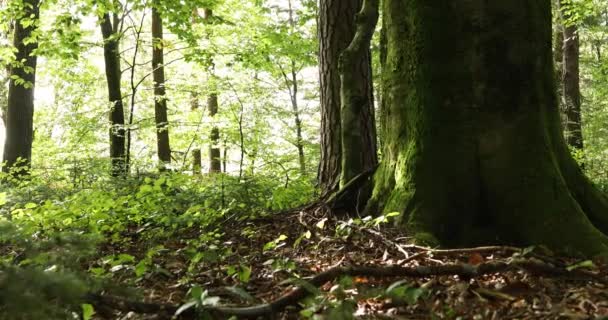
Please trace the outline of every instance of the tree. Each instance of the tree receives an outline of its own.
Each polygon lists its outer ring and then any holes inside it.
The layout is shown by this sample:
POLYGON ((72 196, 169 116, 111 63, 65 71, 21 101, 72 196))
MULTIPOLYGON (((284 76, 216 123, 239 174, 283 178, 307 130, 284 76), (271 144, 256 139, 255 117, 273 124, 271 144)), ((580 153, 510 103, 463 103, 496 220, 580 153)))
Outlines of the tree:
POLYGON ((580 47, 579 42, 578 27, 567 10, 568 6, 564 0, 558 1, 559 11, 562 15, 563 30, 562 69, 561 82, 562 88, 560 91, 564 106, 564 115, 566 142, 572 147, 581 150, 583 149, 583 140, 581 120, 581 97, 580 88, 579 61, 580 47))
MULTIPOLYGON (((201 152, 200 148, 196 147, 196 148, 192 149, 192 169, 193 175, 200 175, 201 173, 202 159, 201 152)), ((196 111, 199 107, 199 98, 197 92, 192 92, 190 98, 190 111, 196 111)), ((193 139, 193 143, 199 139, 193 139)), ((197 134, 199 133, 194 133, 197 134)))
MULTIPOLYGON (((220 142, 220 135, 219 128, 214 125, 211 130, 210 134, 209 157, 209 173, 217 173, 221 172, 221 154, 219 146, 220 142)), ((209 115, 212 119, 215 117, 218 112, 219 102, 218 104, 217 84, 214 82, 217 80, 214 74, 214 62, 211 60, 210 85, 211 89, 207 99, 207 104, 209 115)), ((204 18, 208 23, 212 23, 213 19, 213 13, 212 9, 206 8, 204 10, 204 18)))
POLYGON ((121 88, 121 68, 120 70, 119 31, 120 19, 116 13, 112 14, 112 18, 106 11, 101 18, 100 25, 104 42, 103 46, 104 48, 105 73, 107 82, 108 96, 110 104, 110 143, 111 173, 113 177, 126 175, 126 155, 125 132, 125 120, 121 88))
MULTIPOLYGON (((341 54, 351 42, 355 33, 355 16, 360 8, 362 1, 332 0, 321 0, 319 4, 318 34, 319 40, 319 63, 321 103, 321 158, 318 175, 319 184, 324 194, 330 193, 338 188, 342 167, 342 136, 341 101, 339 59, 341 54)), ((369 49, 366 54, 357 59, 353 73, 354 85, 360 88, 369 88, 369 90, 360 102, 368 104, 363 110, 368 124, 364 127, 374 128, 373 119, 373 102, 371 87, 371 67, 369 63, 369 49)), ((368 143, 360 145, 362 152, 371 157, 366 165, 368 167, 375 165, 375 137, 369 139, 368 143)), ((361 132, 361 137, 369 136, 370 132, 361 132)))
MULTIPOLYGON (((286 87, 287 87, 289 92, 294 120, 296 135, 295 145, 298 151, 298 159, 301 176, 306 176, 306 161, 304 149, 302 130, 302 124, 300 107, 298 103, 298 89, 299 89, 297 76, 298 72, 298 68, 296 66, 296 61, 292 58, 289 59, 290 64, 289 77, 280 65, 282 74, 284 78, 286 87)), ((288 0, 288 21, 290 28, 290 33, 292 34, 296 32, 296 22, 294 18, 294 11, 291 0, 288 0)))
POLYGON ((376 166, 377 162, 377 148, 371 62, 370 44, 378 19, 379 14, 377 6, 372 6, 368 0, 357 15, 357 31, 349 45, 341 54, 339 62, 340 81, 341 119, 341 142, 342 158, 340 184, 341 188, 360 174, 376 166))
POLYGON ((167 102, 166 98, 164 65, 163 40, 163 27, 162 18, 156 7, 152 7, 152 26, 153 48, 152 64, 153 74, 155 100, 154 104, 155 108, 155 120, 157 136, 157 153, 161 166, 161 170, 165 170, 166 166, 171 163, 171 154, 167 110, 167 102))
POLYGON ((371 212, 400 213, 399 219, 418 240, 450 246, 495 243, 510 243, 520 245, 543 244, 555 249, 580 252, 591 255, 608 253, 608 200, 587 179, 571 156, 563 137, 556 95, 551 47, 551 0, 528 1, 524 0, 477 2, 465 1, 385 0, 383 10, 387 28, 387 53, 384 83, 387 115, 385 119, 386 134, 383 161, 374 177, 374 191, 366 209, 371 212))
POLYGON ((30 164, 33 139, 34 91, 36 76, 37 59, 35 52, 38 46, 35 34, 38 27, 39 11, 39 0, 24 0, 20 15, 16 20, 14 28, 13 43, 16 50, 15 59, 11 66, 6 115, 6 134, 3 159, 6 163, 4 168, 7 172, 11 170, 18 175, 26 173, 30 164))

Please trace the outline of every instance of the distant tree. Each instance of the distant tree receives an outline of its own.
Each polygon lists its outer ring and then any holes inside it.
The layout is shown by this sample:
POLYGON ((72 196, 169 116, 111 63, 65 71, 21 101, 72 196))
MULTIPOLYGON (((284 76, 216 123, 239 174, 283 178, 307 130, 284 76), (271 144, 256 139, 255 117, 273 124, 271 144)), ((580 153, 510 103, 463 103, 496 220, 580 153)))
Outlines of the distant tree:
POLYGON ((111 172, 112 176, 123 176, 127 174, 126 159, 126 148, 125 121, 121 83, 120 51, 119 50, 120 19, 117 13, 110 13, 106 12, 101 17, 100 25, 104 42, 103 44, 104 50, 105 74, 107 82, 108 96, 110 104, 110 144, 111 172))
POLYGON ((162 18, 156 7, 152 7, 152 27, 153 49, 152 63, 155 100, 154 98, 156 131, 157 139, 157 153, 160 163, 160 169, 165 170, 167 165, 171 163, 171 152, 169 134, 169 129, 167 111, 167 103, 165 86, 165 82, 163 42, 163 25, 162 18))
POLYGON ((10 68, 10 77, 5 121, 6 133, 3 159, 6 163, 2 170, 7 172, 12 170, 17 175, 27 173, 31 160, 33 137, 34 93, 36 78, 37 57, 34 52, 38 46, 35 34, 39 23, 39 0, 24 0, 22 8, 19 12, 19 16, 15 20, 13 43, 16 50, 15 59, 10 68))
MULTIPOLYGON (((288 62, 290 63, 288 72, 286 72, 281 68, 285 83, 289 91, 295 127, 296 135, 295 145, 298 151, 298 161, 300 169, 300 172, 302 176, 306 175, 306 159, 304 151, 304 145, 302 131, 302 124, 300 107, 298 101, 298 91, 299 89, 297 73, 298 75, 298 69, 296 65, 296 61, 291 57, 288 62)), ((296 22, 294 18, 294 10, 292 0, 288 0, 288 21, 290 28, 290 32, 292 33, 296 32, 296 22)))
POLYGON ((608 254, 608 200, 587 179, 571 156, 563 136, 556 96, 551 41, 551 0, 522 0, 473 2, 466 0, 384 0, 383 7, 387 36, 387 59, 383 77, 386 94, 386 135, 382 163, 374 177, 374 192, 367 209, 371 212, 400 213, 400 220, 417 240, 448 246, 497 243, 524 245, 546 245, 553 249, 575 251, 590 255, 608 254))
MULTIPOLYGON (((221 165, 220 138, 219 128, 214 125, 210 133, 209 158, 209 173, 217 173, 222 171, 221 165)), ((210 92, 207 98, 207 104, 209 115, 212 119, 217 115, 219 106, 216 80, 214 73, 214 62, 211 60, 211 69, 210 76, 211 80, 210 82, 211 86, 210 92)), ((206 8, 204 10, 204 19, 210 24, 213 20, 213 13, 212 9, 206 8)))
POLYGON ((561 83, 562 87, 560 92, 562 96, 565 119, 565 134, 567 143, 572 147, 578 149, 583 149, 584 144, 583 139, 581 117, 582 119, 581 108, 580 75, 579 65, 580 45, 578 30, 576 23, 566 9, 569 2, 559 0, 558 3, 561 15, 563 47, 562 45, 561 83))
MULTIPOLYGON (((335 191, 339 186, 342 169, 342 141, 341 92, 339 62, 340 56, 352 41, 356 30, 355 17, 361 7, 362 0, 320 0, 319 7, 318 33, 319 39, 319 61, 321 104, 321 158, 318 175, 319 184, 324 194, 335 191)), ((354 134, 360 137, 351 137, 362 142, 358 146, 360 150, 364 167, 369 168, 374 166, 376 162, 375 137, 371 73, 369 50, 366 50, 365 54, 357 58, 352 71, 353 86, 359 90, 365 90, 364 94, 357 103, 358 107, 362 108, 356 119, 349 120, 349 125, 353 125, 360 121, 366 123, 363 127, 371 130, 366 132, 343 133, 347 135, 354 134)), ((351 172, 359 171, 359 169, 349 168, 348 173, 344 176, 345 180, 352 176, 351 172)))
MULTIPOLYGON (((201 173, 202 159, 201 153, 201 149, 198 147, 196 147, 192 149, 192 169, 193 175, 200 175, 201 173)), ((198 93, 194 92, 192 92, 190 98, 190 107, 191 111, 196 111, 199 107, 199 100, 198 93)))

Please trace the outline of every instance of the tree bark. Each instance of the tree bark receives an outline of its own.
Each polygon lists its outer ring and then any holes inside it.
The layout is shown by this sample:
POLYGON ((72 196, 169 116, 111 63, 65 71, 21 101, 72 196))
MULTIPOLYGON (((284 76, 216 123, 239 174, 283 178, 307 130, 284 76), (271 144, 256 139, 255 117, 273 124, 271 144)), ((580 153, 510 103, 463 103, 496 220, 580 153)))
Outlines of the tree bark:
POLYGON ((125 120, 121 88, 121 80, 120 57, 118 31, 118 20, 116 17, 112 20, 109 13, 105 13, 102 18, 101 23, 101 29, 104 42, 104 50, 105 72, 108 90, 108 98, 111 106, 109 119, 111 125, 110 134, 111 175, 115 177, 126 175, 126 159, 125 128, 125 120))
POLYGON ((400 212, 400 220, 418 241, 453 246, 481 243, 510 243, 524 246, 541 244, 560 251, 579 252, 589 255, 608 254, 608 201, 582 173, 570 154, 562 134, 555 88, 551 44, 551 0, 472 1, 468 0, 433 1, 419 0, 384 0, 384 10, 387 29, 387 55, 384 79, 387 106, 385 122, 387 134, 383 161, 374 178, 374 192, 366 210, 372 212, 400 212))
POLYGON ((564 25, 563 30, 563 46, 562 79, 561 83, 562 87, 561 94, 563 95, 565 122, 565 133, 567 144, 576 149, 583 150, 583 140, 581 118, 581 99, 580 86, 579 63, 580 46, 577 26, 571 22, 568 22, 569 15, 563 11, 563 1, 559 0, 560 10, 563 16, 562 21, 564 25))
POLYGON ((171 154, 169 134, 169 126, 167 112, 167 105, 165 85, 164 60, 163 43, 163 29, 162 18, 156 8, 152 8, 152 26, 153 48, 152 66, 153 70, 154 91, 155 97, 155 120, 157 135, 157 154, 160 162, 160 167, 161 171, 166 170, 167 165, 171 164, 171 154))
MULTIPOLYGON (((343 50, 347 48, 354 36, 356 30, 355 17, 361 7, 362 1, 358 0, 353 1, 345 0, 320 0, 319 7, 318 33, 319 39, 319 61, 321 116, 321 159, 318 174, 318 182, 323 194, 329 194, 336 190, 339 186, 342 159, 341 124, 341 114, 339 58, 343 50)), ((368 52, 367 56, 361 57, 354 74, 357 75, 357 86, 369 85, 371 91, 371 69, 368 52)), ((369 96, 372 100, 372 92, 370 91, 369 96)), ((371 152, 367 150, 363 146, 364 151, 371 152)))
POLYGON ((349 46, 342 52, 339 63, 341 96, 341 136, 342 158, 340 182, 340 188, 345 185, 359 174, 377 165, 377 151, 374 107, 373 96, 373 83, 371 79, 370 44, 379 17, 379 0, 364 0, 361 11, 357 14, 356 25, 356 32, 349 46))
POLYGON ((24 11, 20 18, 16 19, 14 30, 13 43, 16 49, 15 62, 11 68, 9 84, 5 126, 6 130, 3 159, 6 163, 2 171, 11 172, 15 177, 28 173, 30 168, 33 137, 34 91, 37 61, 37 57, 33 52, 38 48, 37 41, 29 41, 38 27, 39 13, 39 0, 24 0, 24 11), (25 19, 30 20, 28 25, 22 24, 25 19))

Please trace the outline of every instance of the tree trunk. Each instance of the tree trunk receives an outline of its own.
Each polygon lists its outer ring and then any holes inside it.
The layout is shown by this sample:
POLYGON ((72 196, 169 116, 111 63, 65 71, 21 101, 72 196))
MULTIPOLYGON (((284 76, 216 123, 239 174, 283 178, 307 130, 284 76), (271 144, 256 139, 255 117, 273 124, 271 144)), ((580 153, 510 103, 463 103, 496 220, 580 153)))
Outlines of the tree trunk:
MULTIPOLYGON (((291 59, 290 64, 289 77, 283 70, 281 66, 281 68, 284 78, 286 87, 288 88, 291 100, 292 110, 294 117, 296 133, 296 138, 295 145, 298 151, 298 158, 300 173, 302 176, 306 176, 306 165, 303 140, 302 131, 302 124, 299 105, 298 102, 298 93, 299 87, 297 77, 298 69, 297 71, 295 59, 291 59)), ((296 24, 293 16, 294 12, 293 11, 292 0, 288 0, 288 21, 291 33, 296 33, 296 24)))
MULTIPOLYGON (((210 163, 209 172, 212 173, 218 173, 222 171, 221 164, 221 154, 219 145, 220 143, 220 137, 219 128, 214 125, 210 133, 209 158, 210 163)), ((208 96, 207 102, 209 114, 209 116, 213 119, 218 112, 219 103, 218 102, 217 87, 214 83, 211 87, 212 87, 211 92, 208 96)), ((204 10, 204 19, 211 23, 213 16, 213 10, 206 8, 204 10)), ((212 65, 211 78, 215 77, 214 76, 213 71, 214 66, 212 60, 211 65, 212 65)), ((214 81, 215 79, 211 80, 214 81)))
POLYGON ((166 170, 166 166, 170 164, 171 160, 171 155, 167 109, 167 102, 166 98, 164 66, 163 39, 163 31, 162 18, 156 8, 152 8, 152 26, 153 48, 152 66, 153 70, 154 91, 155 97, 155 119, 157 135, 157 152, 160 163, 160 170, 166 170))
POLYGON ((399 212, 401 221, 417 240, 451 246, 496 243, 523 245, 542 244, 561 251, 580 252, 590 255, 608 254, 608 214, 608 200, 588 181, 572 158, 562 135, 555 89, 551 44, 551 0, 471 1, 384 0, 384 10, 387 28, 387 55, 384 82, 387 94, 386 141, 383 162, 374 178, 374 192, 367 208, 370 212, 399 212))
POLYGON ((16 49, 15 58, 16 63, 11 67, 6 114, 6 132, 3 159, 6 163, 3 169, 6 172, 11 172, 16 176, 27 174, 30 166, 33 136, 34 92, 37 58, 32 52, 38 47, 37 42, 25 43, 37 29, 39 17, 39 0, 26 0, 23 15, 15 23, 13 42, 16 49), (28 25, 21 24, 24 18, 30 20, 28 25))
MULTIPOLYGON (((220 135, 218 127, 214 126, 211 131, 210 135, 209 156, 210 164, 209 173, 217 173, 221 172, 221 155, 219 146, 220 140, 220 135)), ((208 97, 208 102, 209 117, 214 118, 218 111, 218 98, 217 93, 213 92, 208 97)))
POLYGON ((357 16, 357 21, 356 33, 348 47, 342 52, 339 63, 341 95, 341 135, 342 157, 340 187, 344 187, 348 182, 360 174, 376 166, 377 162, 375 118, 373 96, 373 83, 371 79, 370 44, 378 19, 378 0, 365 0, 361 11, 357 16))
MULTIPOLYGON (((333 193, 339 186, 342 159, 341 124, 340 74, 339 69, 339 58, 343 50, 347 48, 354 36, 356 30, 355 25, 355 17, 361 7, 362 0, 320 0, 319 7, 318 33, 319 39, 319 63, 321 110, 321 159, 318 174, 318 182, 323 194, 333 193)), ((368 85, 371 89, 371 67, 369 63, 369 52, 368 55, 360 58, 357 68, 354 72, 358 86, 364 86, 368 85)), ((369 97, 373 96, 370 90, 369 97)))
MULTIPOLYGON (((193 175, 200 175, 201 173, 202 158, 201 154, 201 150, 198 146, 193 149, 192 150, 192 165, 193 175)), ((191 95, 191 110, 193 111, 198 109, 199 107, 199 102, 198 93, 193 92, 191 95)), ((195 137, 195 141, 198 140, 195 137)))
POLYGON ((563 96, 565 121, 565 133, 567 144, 576 149, 583 150, 583 141, 581 119, 581 98, 580 87, 579 64, 579 42, 578 29, 576 25, 567 21, 569 15, 564 12, 562 6, 564 0, 560 0, 560 11, 564 15, 562 20, 565 25, 563 31, 563 48, 562 79, 562 88, 561 92, 563 96))
MULTIPOLYGON (((563 84, 562 78, 563 76, 563 64, 564 42, 564 26, 560 8, 560 0, 551 0, 555 7, 551 9, 554 14, 554 19, 553 24, 554 28, 553 33, 554 34, 553 41, 553 47, 554 65, 556 82, 557 84, 556 89, 558 97, 559 97, 558 102, 560 110, 565 110, 564 106, 562 90, 563 84)), ((564 128, 566 127, 565 115, 562 111, 562 121, 564 128)))
MULTIPOLYGON (((379 102, 378 111, 378 115, 379 127, 377 140, 378 144, 377 149, 380 150, 383 148, 384 138, 385 134, 383 126, 385 122, 385 114, 386 116, 385 107, 385 93, 383 83, 384 82, 380 81, 378 91, 378 104, 379 102)), ((386 67, 386 49, 387 45, 386 32, 386 28, 384 20, 382 20, 382 25, 380 33, 379 47, 380 76, 383 74, 386 67)))
POLYGON ((108 89, 108 96, 111 108, 110 113, 110 146, 111 168, 111 175, 115 177, 126 175, 126 156, 125 133, 125 120, 122 97, 121 86, 121 76, 120 61, 119 40, 116 36, 118 29, 118 21, 115 17, 113 23, 109 13, 104 13, 101 23, 101 29, 104 41, 104 50, 105 72, 108 89))
POLYGON ((291 60, 291 77, 290 81, 287 81, 287 85, 292 85, 290 90, 291 98, 292 110, 294 117, 296 132, 296 140, 295 144, 298 151, 298 158, 300 173, 302 176, 306 176, 306 165, 304 149, 302 131, 302 124, 298 102, 297 97, 298 93, 298 89, 297 74, 295 68, 295 61, 291 60))

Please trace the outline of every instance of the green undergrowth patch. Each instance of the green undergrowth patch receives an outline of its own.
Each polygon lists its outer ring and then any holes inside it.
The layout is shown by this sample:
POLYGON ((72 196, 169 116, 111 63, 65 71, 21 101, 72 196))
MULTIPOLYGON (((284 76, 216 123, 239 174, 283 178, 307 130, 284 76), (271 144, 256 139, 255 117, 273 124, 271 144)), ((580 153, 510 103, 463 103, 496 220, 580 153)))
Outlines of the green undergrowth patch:
MULTIPOLYGON (((161 277, 174 277, 175 264, 179 264, 180 281, 186 284, 194 280, 201 264, 219 261, 234 254, 232 249, 221 243, 224 227, 228 224, 272 216, 276 212, 303 205, 312 199, 315 191, 313 185, 305 180, 294 180, 287 186, 277 183, 272 177, 238 178, 222 174, 199 176, 168 173, 141 175, 125 179, 98 178, 86 185, 74 184, 69 180, 58 179, 49 181, 49 177, 35 174, 20 182, 11 182, 5 176, 0 195, 0 319, 67 319, 95 313, 93 307, 82 302, 85 293, 102 290, 124 291, 124 284, 134 287, 142 286, 161 277), (173 267, 160 262, 171 258, 173 267)), ((251 271, 246 264, 236 262, 230 271, 242 280, 247 280, 251 271)))

